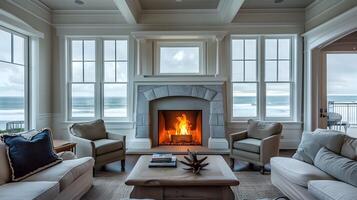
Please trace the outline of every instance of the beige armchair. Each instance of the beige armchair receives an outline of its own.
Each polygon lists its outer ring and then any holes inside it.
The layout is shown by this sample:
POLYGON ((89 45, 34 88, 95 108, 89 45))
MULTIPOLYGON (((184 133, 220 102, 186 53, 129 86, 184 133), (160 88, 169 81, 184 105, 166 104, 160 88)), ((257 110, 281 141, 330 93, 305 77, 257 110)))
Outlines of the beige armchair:
POLYGON ((102 167, 106 164, 116 161, 121 161, 121 170, 124 171, 125 169, 125 151, 126 153, 125 141, 126 137, 122 135, 109 133, 106 130, 105 126, 104 121, 100 119, 92 122, 76 123, 69 127, 70 137, 73 142, 77 143, 76 150, 76 154, 78 158, 90 156, 94 158, 95 162, 95 169, 102 167))
POLYGON ((248 130, 236 133, 230 134, 230 156, 233 169, 234 167, 234 160, 236 159, 260 166, 261 167, 261 171, 264 175, 265 170, 264 166, 270 162, 270 157, 278 156, 279 152, 279 148, 280 138, 282 130, 282 124, 278 123, 266 123, 252 120, 248 120, 248 130))

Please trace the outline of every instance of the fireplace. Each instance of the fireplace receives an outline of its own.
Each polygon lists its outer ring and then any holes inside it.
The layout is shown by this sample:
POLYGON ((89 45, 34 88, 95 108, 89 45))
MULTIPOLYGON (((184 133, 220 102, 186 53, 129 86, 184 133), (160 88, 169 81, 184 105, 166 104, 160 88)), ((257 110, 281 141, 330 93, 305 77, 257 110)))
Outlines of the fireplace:
POLYGON ((158 110, 158 145, 202 145, 202 110, 158 110))

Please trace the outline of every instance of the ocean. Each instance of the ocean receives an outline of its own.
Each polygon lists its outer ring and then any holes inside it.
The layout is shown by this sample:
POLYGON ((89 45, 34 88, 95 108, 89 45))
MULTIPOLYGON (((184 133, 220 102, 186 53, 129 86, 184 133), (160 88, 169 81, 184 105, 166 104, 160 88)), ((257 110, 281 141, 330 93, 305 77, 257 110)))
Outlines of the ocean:
MULTIPOLYGON (((10 121, 24 121, 24 99, 20 97, 0 97, 0 131, 6 129, 6 123, 10 121)), ((289 100, 289 96, 275 96, 266 98, 267 104, 267 113, 270 113, 270 117, 279 116, 288 116, 290 112, 289 100)), ((233 102, 233 116, 253 116, 256 112, 256 97, 234 97, 233 102)), ((105 99, 104 112, 105 117, 115 117, 126 116, 127 112, 126 106, 127 104, 126 98, 116 97, 110 97, 105 99)), ((72 112, 75 117, 94 117, 94 99, 85 97, 78 97, 73 100, 73 108, 72 112)), ((343 102, 357 102, 357 96, 350 96, 346 95, 344 96, 328 96, 328 101, 343 102)))

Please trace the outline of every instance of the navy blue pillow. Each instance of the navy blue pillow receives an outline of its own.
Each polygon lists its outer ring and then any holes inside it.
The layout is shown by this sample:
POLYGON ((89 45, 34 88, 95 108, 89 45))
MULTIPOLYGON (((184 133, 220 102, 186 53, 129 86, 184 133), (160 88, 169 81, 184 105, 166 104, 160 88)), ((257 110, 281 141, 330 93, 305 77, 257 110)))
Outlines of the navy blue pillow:
POLYGON ((51 137, 51 133, 49 129, 45 129, 33 136, 29 140, 20 135, 7 135, 3 136, 4 143, 7 145, 8 150, 8 154, 10 166, 12 170, 12 181, 18 181, 47 168, 56 164, 62 161, 54 152, 51 137))

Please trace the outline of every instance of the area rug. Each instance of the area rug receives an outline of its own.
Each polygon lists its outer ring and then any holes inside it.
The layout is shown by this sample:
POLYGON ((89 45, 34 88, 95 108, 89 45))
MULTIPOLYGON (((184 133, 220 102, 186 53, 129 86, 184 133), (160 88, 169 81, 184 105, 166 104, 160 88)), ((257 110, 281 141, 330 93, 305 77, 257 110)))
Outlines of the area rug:
MULTIPOLYGON (((108 200, 123 200, 128 199, 131 191, 133 187, 125 185, 124 181, 128 174, 127 172, 123 172, 103 171, 98 171, 94 180, 93 186, 90 190, 82 199, 87 200, 103 199, 108 200)), ((238 178, 240 182, 240 185, 232 188, 235 194, 235 199, 240 200, 272 199, 279 197, 284 195, 280 191, 271 184, 270 179, 270 175, 262 175, 258 172, 250 171, 245 172, 235 172, 235 174, 238 178)))

